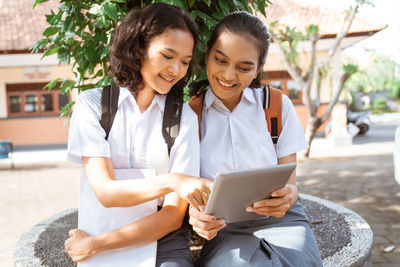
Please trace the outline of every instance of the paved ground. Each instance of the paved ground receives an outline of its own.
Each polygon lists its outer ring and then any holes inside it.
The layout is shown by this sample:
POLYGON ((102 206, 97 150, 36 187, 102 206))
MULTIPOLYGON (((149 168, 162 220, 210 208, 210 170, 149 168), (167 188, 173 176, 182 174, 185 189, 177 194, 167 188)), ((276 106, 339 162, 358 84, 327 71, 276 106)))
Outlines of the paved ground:
MULTIPOLYGON (((365 137, 358 137, 354 139, 354 145, 347 148, 331 148, 327 140, 320 138, 315 139, 311 150, 310 159, 302 159, 299 164, 298 171, 299 190, 304 193, 315 195, 338 203, 358 213, 370 224, 374 234, 373 254, 372 259, 374 266, 399 266, 400 260, 400 187, 394 179, 393 160, 392 153, 395 127, 400 124, 400 118, 395 120, 388 120, 375 124, 365 137)), ((21 235, 36 224, 60 211, 77 206, 78 200, 78 183, 79 167, 64 161, 65 150, 32 151, 24 151, 16 152, 14 156, 15 170, 0 170, 0 266, 13 266, 12 255, 15 246, 21 235)))

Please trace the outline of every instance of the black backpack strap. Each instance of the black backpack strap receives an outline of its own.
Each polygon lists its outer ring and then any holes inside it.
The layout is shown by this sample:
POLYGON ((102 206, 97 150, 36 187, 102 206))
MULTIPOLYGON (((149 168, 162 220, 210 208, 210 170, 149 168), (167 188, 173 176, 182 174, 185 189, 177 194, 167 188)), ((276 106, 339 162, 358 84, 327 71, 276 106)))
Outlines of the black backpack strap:
POLYGON ((106 134, 105 139, 107 140, 118 108, 119 88, 118 86, 113 84, 114 85, 110 85, 103 87, 102 91, 101 100, 101 114, 100 123, 106 134))
POLYGON ((170 155, 170 152, 175 140, 179 133, 181 117, 183 104, 183 99, 181 95, 171 92, 167 95, 165 105, 163 118, 162 133, 166 143, 168 147, 168 155, 170 155))

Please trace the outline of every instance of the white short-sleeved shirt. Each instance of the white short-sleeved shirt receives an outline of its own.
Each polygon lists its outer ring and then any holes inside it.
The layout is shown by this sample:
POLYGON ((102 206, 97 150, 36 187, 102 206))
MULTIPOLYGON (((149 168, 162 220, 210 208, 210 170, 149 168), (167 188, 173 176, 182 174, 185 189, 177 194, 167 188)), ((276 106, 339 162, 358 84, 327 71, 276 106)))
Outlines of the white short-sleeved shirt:
POLYGON ((292 104, 286 95, 282 95, 282 130, 275 149, 268 129, 262 102, 263 97, 263 93, 262 89, 252 89, 248 88, 243 91, 241 99, 239 103, 231 113, 211 90, 207 90, 204 101, 201 126, 202 134, 200 147, 201 155, 201 164, 200 176, 211 180, 215 179, 216 174, 220 172, 252 168, 265 165, 276 165, 278 159, 307 148, 307 144, 302 127, 292 104))
POLYGON ((199 177, 199 156, 198 123, 196 114, 185 103, 183 107, 179 134, 171 150, 169 158, 166 144, 162 134, 162 124, 166 95, 156 95, 151 104, 145 112, 141 113, 133 96, 127 88, 121 87, 118 102, 118 109, 108 139, 105 140, 105 132, 99 123, 101 104, 101 88, 91 89, 80 94, 75 105, 70 125, 67 151, 68 159, 73 162, 81 163, 81 157, 110 157, 113 163, 114 168, 156 169, 158 175, 170 172, 176 172, 199 177))

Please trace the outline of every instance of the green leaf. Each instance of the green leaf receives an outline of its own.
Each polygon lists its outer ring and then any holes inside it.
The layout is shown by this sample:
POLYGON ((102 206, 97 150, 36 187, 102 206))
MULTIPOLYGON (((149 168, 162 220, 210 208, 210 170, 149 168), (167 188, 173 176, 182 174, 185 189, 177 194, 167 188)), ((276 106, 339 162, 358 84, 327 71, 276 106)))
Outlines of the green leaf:
POLYGON ((55 87, 60 79, 61 78, 57 78, 55 79, 46 85, 42 88, 43 90, 48 89, 50 90, 55 87))
POLYGON ((212 18, 205 13, 201 11, 197 10, 196 10, 191 13, 194 13, 201 18, 206 21, 207 20, 213 20, 212 18))
POLYGON ((188 0, 189 6, 191 9, 192 7, 196 1, 194 0, 188 0))
POLYGON ((60 84, 59 90, 63 93, 67 93, 72 89, 75 84, 75 81, 70 80, 66 79, 60 84))
POLYGON ((103 34, 95 34, 93 37, 94 39, 102 43, 107 44, 107 37, 103 34))
POLYGON ((172 2, 171 0, 172 4, 180 7, 186 11, 188 10, 187 1, 185 0, 172 0, 172 2))
POLYGON ((117 21, 118 17, 118 11, 116 5, 112 3, 105 3, 103 7, 103 10, 106 15, 112 19, 112 20, 117 21))
POLYGON ((71 101, 73 102, 68 103, 64 106, 62 107, 60 117, 64 117, 68 115, 69 118, 72 113, 71 112, 71 108, 75 103, 75 101, 71 101))
POLYGON ((60 28, 58 27, 48 27, 43 33, 44 36, 48 37, 53 35, 57 33, 58 31, 59 33, 60 28))
POLYGON ((38 4, 49 1, 50 0, 35 0, 35 2, 33 6, 34 9, 38 4))
POLYGON ((45 48, 48 43, 48 39, 46 38, 42 38, 44 39, 41 39, 34 44, 30 49, 31 50, 34 52, 38 52, 44 48, 45 48))
POLYGON ((85 54, 84 54, 86 59, 90 62, 93 62, 96 56, 96 53, 94 48, 90 46, 86 46, 88 47, 85 47, 85 54))
POLYGON ((125 0, 111 0, 111 2, 120 3, 125 3, 125 0))
POLYGON ((212 0, 202 0, 202 2, 203 2, 209 7, 210 7, 211 1, 212 0))
POLYGON ((218 0, 218 4, 222 11, 223 11, 224 15, 228 14, 229 12, 229 5, 226 0, 218 0))
POLYGON ((109 54, 109 50, 106 46, 106 48, 104 48, 101 54, 100 59, 102 60, 109 54))
POLYGON ((55 47, 54 45, 52 46, 50 46, 44 53, 41 58, 42 59, 47 56, 57 53, 59 49, 59 47, 55 47))

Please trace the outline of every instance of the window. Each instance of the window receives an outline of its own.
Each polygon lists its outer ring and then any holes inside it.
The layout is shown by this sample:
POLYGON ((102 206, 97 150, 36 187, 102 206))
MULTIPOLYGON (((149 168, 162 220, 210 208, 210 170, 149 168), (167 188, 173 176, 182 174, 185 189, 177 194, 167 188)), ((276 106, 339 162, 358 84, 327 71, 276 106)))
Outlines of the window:
POLYGON ((300 87, 291 77, 288 72, 284 71, 272 71, 270 72, 265 72, 262 76, 262 81, 260 81, 264 84, 268 84, 272 87, 282 90, 284 94, 285 94, 291 99, 293 103, 302 103, 302 93, 300 87))
POLYGON ((69 102, 69 96, 62 94, 56 87, 52 90, 41 90, 47 83, 36 83, 34 84, 10 84, 6 85, 8 110, 8 116, 12 117, 23 116, 59 115, 60 114, 61 108, 69 102))

